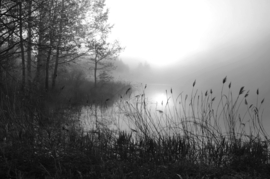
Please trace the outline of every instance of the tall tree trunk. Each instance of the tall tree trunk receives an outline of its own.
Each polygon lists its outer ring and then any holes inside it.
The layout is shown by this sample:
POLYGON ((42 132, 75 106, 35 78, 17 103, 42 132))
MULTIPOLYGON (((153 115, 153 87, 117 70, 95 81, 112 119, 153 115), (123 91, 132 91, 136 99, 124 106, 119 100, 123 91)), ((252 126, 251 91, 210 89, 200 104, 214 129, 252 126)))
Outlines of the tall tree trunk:
POLYGON ((48 48, 46 43, 48 39, 47 38, 46 34, 48 30, 48 27, 50 23, 48 21, 48 5, 47 1, 42 0, 39 5, 40 6, 39 10, 40 14, 39 13, 38 32, 38 37, 39 35, 38 44, 38 50, 37 61, 36 80, 35 78, 36 86, 37 88, 44 89, 45 77, 45 75, 47 51, 48 48))
POLYGON ((0 65, 0 85, 1 83, 2 81, 3 83, 3 74, 2 65, 0 65))
POLYGON ((58 68, 59 60, 60 48, 62 40, 63 23, 64 7, 64 0, 62 0, 61 9, 61 16, 60 23, 59 32, 59 36, 57 45, 57 49, 55 62, 54 71, 52 78, 52 89, 54 89, 56 82, 58 68))
POLYGON ((44 79, 43 74, 42 76, 43 72, 44 68, 43 64, 44 66, 45 49, 46 50, 44 42, 43 44, 44 40, 44 35, 43 33, 45 32, 39 31, 40 32, 39 35, 38 50, 37 61, 36 78, 37 87, 39 88, 41 83, 44 79))
POLYGON ((97 83, 97 73, 98 63, 95 59, 94 75, 94 87, 96 91, 97 83))
POLYGON ((49 20, 51 24, 50 26, 49 33, 49 50, 47 56, 46 64, 45 75, 45 90, 49 90, 49 70, 51 58, 53 45, 53 35, 54 25, 56 17, 56 15, 53 16, 52 13, 52 9, 54 6, 54 0, 51 0, 50 2, 50 6, 51 8, 49 14, 49 20))
POLYGON ((38 35, 39 35, 38 44, 38 50, 36 72, 36 78, 35 76, 36 85, 39 89, 41 83, 42 77, 41 79, 41 74, 44 62, 45 50, 46 50, 44 42, 45 36, 44 38, 45 34, 44 19, 45 13, 43 11, 45 10, 40 9, 40 16, 38 28, 39 28, 38 35))
POLYGON ((20 46, 21 50, 22 66, 22 89, 24 89, 25 85, 25 62, 24 51, 23 32, 22 28, 23 24, 22 19, 22 2, 20 2, 19 5, 19 18, 20 26, 19 24, 20 34, 20 46))
MULTIPOLYGON (((51 55, 52 49, 52 48, 50 45, 49 51, 47 57, 46 63, 45 78, 45 90, 48 90, 49 88, 49 68, 51 55)), ((50 42, 51 44, 51 39, 50 42)))
POLYGON ((32 12, 32 0, 29 0, 28 3, 28 37, 27 54, 27 75, 28 87, 31 88, 31 83, 32 79, 31 70, 32 61, 31 57, 32 47, 32 16, 31 18, 32 13, 31 10, 32 12))
MULTIPOLYGON (((97 60, 98 56, 96 52, 94 60, 94 93, 95 97, 97 93, 97 74, 98 62, 97 60)), ((97 102, 94 104, 95 108, 95 112, 94 110, 95 114, 93 115, 95 115, 96 125, 96 131, 99 131, 98 119, 97 112, 97 102)))

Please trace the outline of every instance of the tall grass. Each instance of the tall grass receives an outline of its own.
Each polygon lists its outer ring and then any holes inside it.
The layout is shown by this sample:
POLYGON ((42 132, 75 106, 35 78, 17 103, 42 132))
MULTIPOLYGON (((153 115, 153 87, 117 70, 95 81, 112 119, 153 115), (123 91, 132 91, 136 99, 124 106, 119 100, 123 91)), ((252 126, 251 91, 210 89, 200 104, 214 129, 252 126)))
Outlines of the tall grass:
POLYGON ((234 98, 230 82, 227 86, 225 77, 222 82, 222 88, 219 99, 211 89, 202 93, 195 89, 196 82, 193 83, 193 89, 189 95, 179 94, 174 94, 172 88, 167 94, 168 98, 161 109, 153 106, 145 95, 144 91, 138 95, 131 97, 129 88, 121 94, 119 100, 110 107, 102 106, 99 117, 91 108, 87 108, 89 113, 98 116, 99 128, 94 127, 95 121, 89 123, 93 128, 87 132, 83 131, 78 122, 81 117, 81 110, 63 101, 56 109, 47 108, 41 95, 26 95, 14 87, 1 91, 0 118, 0 132, 1 136, 0 149, 0 178, 7 178, 238 178, 268 178, 270 174, 268 139, 268 135, 263 127, 262 112, 263 100, 259 102, 259 89, 257 93, 258 103, 249 105, 247 98, 249 92, 242 87, 234 98), (125 120, 130 129, 123 131, 121 127, 112 129, 107 125, 117 121, 125 120), (240 110, 243 106, 247 108, 243 114, 240 110))
MULTIPOLYGON (((168 154, 172 161, 168 162, 182 161, 186 161, 203 166, 223 168, 228 168, 234 171, 242 171, 246 172, 255 171, 263 171, 269 162, 269 137, 263 126, 262 114, 261 110, 264 99, 262 99, 260 103, 250 104, 246 101, 250 91, 245 91, 244 87, 241 87, 236 97, 234 96, 229 82, 226 95, 225 90, 227 78, 225 77, 222 82, 222 89, 220 95, 220 99, 214 96, 212 89, 203 93, 198 94, 198 90, 195 90, 196 80, 193 84, 193 87, 190 96, 181 94, 175 97, 171 88, 170 94, 167 94, 168 98, 164 105, 162 110, 157 108, 150 108, 150 103, 145 96, 144 92, 136 97, 134 101, 125 101, 125 104, 120 107, 122 111, 126 113, 131 123, 134 138, 138 138, 147 141, 151 141, 149 144, 152 148, 148 146, 154 153, 154 158, 160 160, 160 156, 165 157, 164 152, 168 154), (240 112, 240 107, 244 105, 246 108, 246 112, 240 112)), ((259 97, 259 90, 257 90, 257 102, 259 97)))

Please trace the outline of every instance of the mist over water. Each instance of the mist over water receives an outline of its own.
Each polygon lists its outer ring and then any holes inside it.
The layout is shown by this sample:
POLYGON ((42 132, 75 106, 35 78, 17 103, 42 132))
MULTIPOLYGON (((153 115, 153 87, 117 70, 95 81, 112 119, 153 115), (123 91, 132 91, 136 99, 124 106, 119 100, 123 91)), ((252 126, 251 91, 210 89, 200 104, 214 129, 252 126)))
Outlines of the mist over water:
MULTIPOLYGON (((229 91, 228 86, 231 82, 231 90, 234 101, 236 99, 241 87, 244 87, 245 91, 241 98, 249 90, 249 94, 246 98, 248 105, 260 105, 261 101, 265 99, 260 111, 263 111, 262 120, 265 128, 270 132, 270 57, 270 34, 268 1, 245 1, 207 1, 206 4, 209 8, 207 12, 211 11, 213 20, 208 22, 212 25, 208 32, 212 33, 203 33, 202 44, 206 44, 203 50, 194 51, 183 56, 181 54, 185 52, 184 37, 190 31, 181 32, 181 29, 189 28, 188 25, 181 27, 178 32, 171 32, 177 36, 174 38, 164 38, 164 34, 168 34, 168 30, 178 27, 178 21, 170 24, 169 28, 163 29, 165 33, 160 33, 161 39, 158 39, 152 34, 142 30, 138 31, 137 28, 143 25, 148 29, 156 28, 147 23, 143 24, 144 20, 148 17, 149 12, 143 15, 143 18, 135 21, 126 20, 118 13, 124 10, 128 15, 129 11, 113 3, 108 2, 111 12, 112 22, 116 22, 116 27, 112 34, 115 37, 127 48, 119 57, 123 63, 121 72, 116 70, 114 76, 117 80, 130 82, 133 86, 133 91, 131 98, 136 101, 135 96, 139 94, 144 94, 150 108, 154 111, 162 109, 166 102, 165 98, 169 97, 169 105, 174 105, 172 101, 176 99, 179 94, 191 96, 193 82, 196 80, 196 84, 193 91, 202 96, 208 91, 213 90, 212 96, 216 98, 216 102, 221 99, 222 81, 227 76, 227 81, 224 85, 223 94, 228 95, 229 91), (134 36, 129 34, 135 29, 134 36), (259 95, 255 94, 259 88, 259 95), (127 23, 133 24, 127 27, 127 23), (134 29, 128 29, 133 26, 134 29), (170 94, 172 89, 173 95, 170 94)), ((246 108, 245 101, 243 101, 239 108, 239 113, 242 114, 246 112, 246 108)), ((188 36, 190 38, 201 31, 199 30, 192 35, 188 36)), ((192 22, 196 24, 198 19, 194 18, 192 22)), ((180 16, 178 15, 174 17, 179 21, 180 16)), ((145 9, 138 3, 138 8, 145 9)), ((132 4, 125 2, 128 7, 132 4)), ((160 14, 155 14, 158 18, 160 14)))
MULTIPOLYGON (((166 96, 166 91, 171 100, 177 97, 181 92, 190 96, 192 89, 192 83, 196 80, 194 91, 198 90, 198 94, 204 94, 211 89, 216 100, 220 100, 221 96, 222 82, 223 77, 227 77, 227 81, 224 85, 223 93, 228 94, 229 90, 228 86, 231 81, 231 89, 233 97, 235 100, 239 92, 240 88, 244 86, 245 92, 249 91, 249 94, 246 98, 248 105, 259 105, 264 98, 264 102, 261 107, 263 124, 266 130, 270 132, 270 69, 269 71, 270 63, 270 53, 269 49, 270 43, 270 38, 268 36, 264 38, 260 37, 253 41, 249 40, 249 43, 239 42, 231 42, 227 44, 218 45, 211 51, 195 54, 180 61, 172 66, 161 69, 157 69, 152 67, 146 69, 134 67, 121 79, 126 79, 136 86, 142 86, 135 92, 140 93, 144 91, 146 98, 150 101, 152 106, 156 107, 160 107, 161 99, 157 99, 166 96), (170 95, 171 88, 173 91, 173 96, 170 95), (256 94, 258 88, 259 90, 259 95, 256 94), (188 61, 188 63, 182 63, 182 61, 188 61), (143 88, 147 85, 146 89, 143 88)), ((244 114, 247 109, 243 100, 239 110, 239 114, 244 114)), ((125 63, 125 58, 121 60, 125 63)))

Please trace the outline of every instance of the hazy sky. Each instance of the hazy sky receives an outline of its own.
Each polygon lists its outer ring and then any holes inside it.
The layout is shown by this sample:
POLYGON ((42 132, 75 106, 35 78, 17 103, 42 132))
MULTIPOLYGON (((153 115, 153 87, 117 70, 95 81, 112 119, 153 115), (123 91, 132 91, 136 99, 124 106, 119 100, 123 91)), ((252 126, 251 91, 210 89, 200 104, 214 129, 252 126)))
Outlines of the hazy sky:
POLYGON ((184 64, 189 63, 185 58, 200 52, 207 52, 212 50, 221 45, 228 45, 236 43, 248 43, 261 36, 270 34, 270 0, 165 0, 107 0, 107 6, 110 10, 109 21, 115 25, 111 38, 119 40, 122 45, 127 49, 120 55, 124 59, 130 59, 129 63, 137 63, 137 61, 146 61, 155 67, 173 66, 175 62, 180 62, 184 64))
MULTIPOLYGON (((221 88, 221 82, 224 77, 228 75, 228 80, 232 82, 235 94, 237 94, 241 86, 245 86, 246 90, 250 90, 249 103, 256 103, 257 98, 256 93, 257 88, 261 89, 259 100, 265 97, 264 112, 264 121, 270 135, 270 32, 270 0, 154 0, 105 0, 110 11, 109 18, 109 22, 115 24, 110 38, 119 40, 122 46, 127 47, 120 57, 123 61, 131 66, 136 67, 139 62, 147 62, 152 66, 152 71, 133 77, 138 81, 154 85, 151 89, 158 91, 172 87, 178 92, 184 90, 187 94, 193 82, 196 78, 199 90, 203 91, 212 89, 220 94, 218 90, 221 88)), ((161 96, 160 92, 156 92, 154 96, 161 96)))

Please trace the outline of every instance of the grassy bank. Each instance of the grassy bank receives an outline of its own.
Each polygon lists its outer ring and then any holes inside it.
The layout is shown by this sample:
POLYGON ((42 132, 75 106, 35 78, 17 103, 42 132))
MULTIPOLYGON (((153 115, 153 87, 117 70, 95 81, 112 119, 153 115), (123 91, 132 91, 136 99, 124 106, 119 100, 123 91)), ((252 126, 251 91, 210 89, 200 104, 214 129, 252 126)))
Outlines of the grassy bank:
MULTIPOLYGON (((239 89, 238 94, 234 97, 231 90, 231 84, 224 78, 222 82, 222 90, 219 97, 214 97, 212 90, 202 93, 195 89, 195 81, 193 85, 193 89, 190 95, 179 94, 175 99, 168 98, 171 102, 165 103, 163 109, 152 109, 143 92, 132 99, 122 98, 114 103, 118 110, 115 115, 124 116, 131 127, 130 131, 111 130, 106 126, 100 125, 87 133, 81 130, 74 119, 78 119, 80 115, 80 107, 70 103, 56 103, 54 110, 44 107, 44 98, 38 94, 28 95, 13 88, 2 90, 1 95, 0 117, 1 121, 0 128, 1 139, 0 148, 0 178, 130 178, 174 178, 178 179, 195 178, 201 179, 214 178, 230 179, 235 178, 270 178, 268 136, 263 127, 263 122, 261 115, 263 100, 256 104, 248 104, 247 98, 250 93, 243 88, 239 89), (247 110, 243 115, 239 111, 240 106, 245 106, 247 110)), ((122 96, 129 94, 127 89, 122 96)), ((173 89, 169 93, 173 96, 173 89)))

